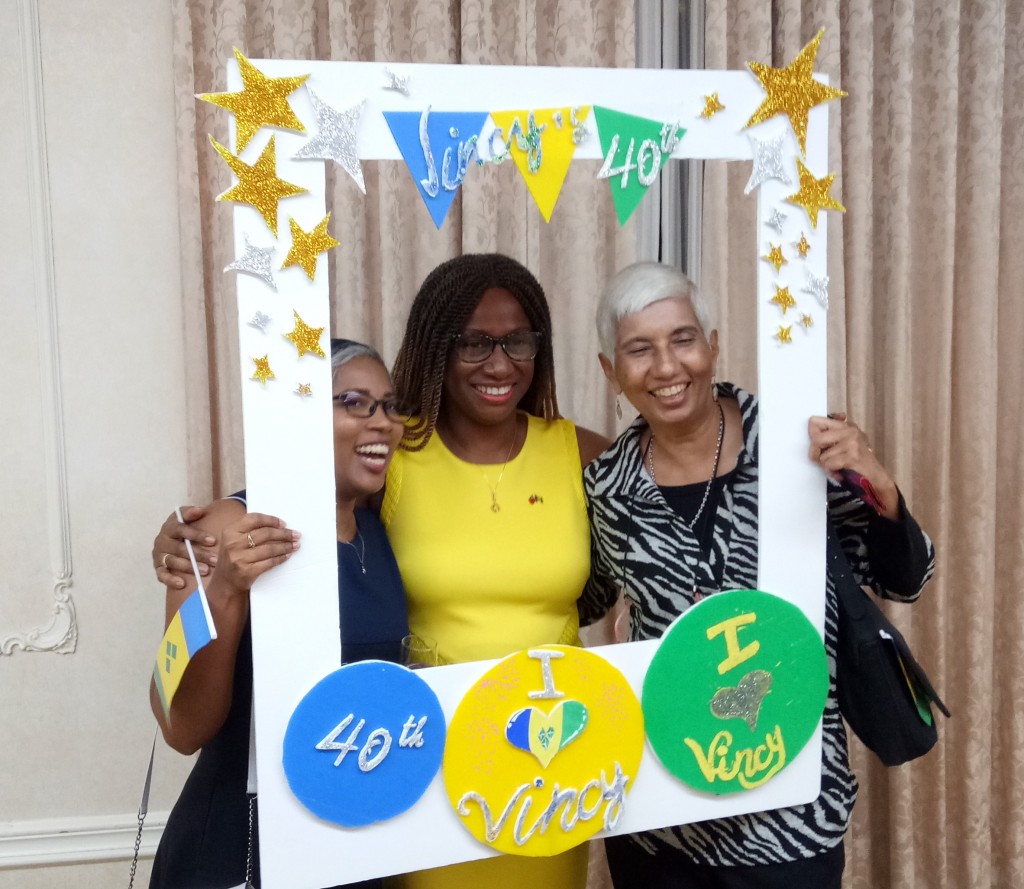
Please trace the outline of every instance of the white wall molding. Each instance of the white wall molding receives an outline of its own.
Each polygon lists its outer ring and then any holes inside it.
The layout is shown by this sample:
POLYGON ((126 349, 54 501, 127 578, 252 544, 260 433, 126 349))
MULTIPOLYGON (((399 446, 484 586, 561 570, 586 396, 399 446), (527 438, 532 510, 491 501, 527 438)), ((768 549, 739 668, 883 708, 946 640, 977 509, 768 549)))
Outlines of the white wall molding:
MULTIPOLYGON (((131 860, 138 824, 136 814, 89 816, 14 822, 0 822, 0 871, 33 867, 86 864, 91 862, 131 860)), ((166 822, 169 812, 150 812, 144 825, 139 858, 153 858, 166 822)))
POLYGON ((50 562, 53 586, 49 621, 24 631, 11 633, 0 630, 0 655, 9 655, 15 650, 73 653, 77 643, 77 623, 75 607, 69 589, 72 584, 72 567, 63 410, 58 338, 57 296, 55 280, 51 200, 47 151, 41 44, 37 0, 19 0, 19 7, 26 142, 26 166, 29 197, 29 224, 39 349, 46 491, 50 562))

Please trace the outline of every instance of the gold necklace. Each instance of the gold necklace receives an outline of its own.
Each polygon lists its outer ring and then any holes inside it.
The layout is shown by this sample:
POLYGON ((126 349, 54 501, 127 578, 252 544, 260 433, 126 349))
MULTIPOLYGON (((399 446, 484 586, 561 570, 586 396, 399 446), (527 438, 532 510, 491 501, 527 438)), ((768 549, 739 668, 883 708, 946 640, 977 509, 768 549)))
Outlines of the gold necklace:
POLYGON ((511 444, 496 483, 492 486, 486 473, 483 473, 483 478, 491 494, 492 501, 490 509, 494 513, 498 513, 501 509, 500 505, 497 500, 497 491, 503 477, 505 470, 513 452, 518 436, 518 419, 516 419, 516 423, 511 444))

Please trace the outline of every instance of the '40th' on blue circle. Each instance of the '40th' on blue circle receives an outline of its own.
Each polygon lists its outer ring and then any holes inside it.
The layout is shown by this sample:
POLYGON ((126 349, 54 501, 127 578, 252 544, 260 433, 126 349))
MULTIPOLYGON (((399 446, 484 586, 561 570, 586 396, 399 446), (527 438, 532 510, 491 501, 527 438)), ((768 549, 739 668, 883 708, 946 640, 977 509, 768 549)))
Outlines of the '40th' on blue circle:
POLYGON ((393 818, 415 804, 435 776, 441 764, 447 728, 439 702, 431 687, 412 671, 392 663, 369 661, 344 666, 318 682, 305 696, 292 715, 285 735, 283 762, 288 784, 297 798, 319 818, 347 827, 357 827, 393 818))

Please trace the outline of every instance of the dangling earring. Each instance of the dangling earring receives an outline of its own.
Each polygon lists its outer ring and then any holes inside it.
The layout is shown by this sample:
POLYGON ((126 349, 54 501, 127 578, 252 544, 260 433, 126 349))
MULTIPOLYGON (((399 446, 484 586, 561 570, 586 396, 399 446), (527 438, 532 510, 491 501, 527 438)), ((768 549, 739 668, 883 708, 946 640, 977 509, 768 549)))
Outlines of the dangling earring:
POLYGON ((713 402, 718 403, 719 395, 717 389, 717 377, 713 374, 711 385, 711 390, 713 402))
POLYGON ((622 420, 622 411, 620 402, 618 396, 616 396, 615 407, 616 418, 620 421, 622 420))

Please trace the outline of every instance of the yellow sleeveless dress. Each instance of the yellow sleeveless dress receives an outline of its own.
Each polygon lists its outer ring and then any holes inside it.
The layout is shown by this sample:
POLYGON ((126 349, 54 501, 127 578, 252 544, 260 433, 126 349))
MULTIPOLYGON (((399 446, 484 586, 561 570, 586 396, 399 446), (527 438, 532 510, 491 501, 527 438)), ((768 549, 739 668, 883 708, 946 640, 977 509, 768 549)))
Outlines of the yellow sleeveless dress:
MULTIPOLYGON (((527 435, 521 452, 504 467, 466 463, 451 453, 436 433, 421 452, 398 451, 390 465, 381 515, 400 569, 407 596, 410 631, 436 641, 440 660, 449 663, 495 658, 543 643, 579 644, 576 603, 589 573, 589 530, 575 427, 567 420, 548 421, 527 415, 527 435), (492 511, 492 492, 501 510, 492 511)), ((528 885, 580 889, 586 884, 587 843, 550 859, 505 856, 403 875, 387 883, 405 889, 522 889, 528 885)))

